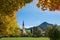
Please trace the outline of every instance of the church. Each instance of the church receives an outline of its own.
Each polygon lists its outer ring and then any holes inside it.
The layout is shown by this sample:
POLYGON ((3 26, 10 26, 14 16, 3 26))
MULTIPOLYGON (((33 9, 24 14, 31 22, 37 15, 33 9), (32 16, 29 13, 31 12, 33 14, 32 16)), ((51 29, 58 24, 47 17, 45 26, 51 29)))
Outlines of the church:
POLYGON ((22 23, 22 27, 21 32, 22 34, 26 34, 25 25, 24 24, 24 20, 22 23))

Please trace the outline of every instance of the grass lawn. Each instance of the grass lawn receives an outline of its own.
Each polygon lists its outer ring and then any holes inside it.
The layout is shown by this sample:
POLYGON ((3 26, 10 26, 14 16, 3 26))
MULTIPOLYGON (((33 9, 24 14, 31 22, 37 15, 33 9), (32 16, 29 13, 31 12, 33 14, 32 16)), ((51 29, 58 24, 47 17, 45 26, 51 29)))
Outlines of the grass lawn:
POLYGON ((33 38, 29 37, 19 38, 21 37, 17 38, 0 38, 0 40, 49 40, 49 38, 42 37, 38 38, 33 38))

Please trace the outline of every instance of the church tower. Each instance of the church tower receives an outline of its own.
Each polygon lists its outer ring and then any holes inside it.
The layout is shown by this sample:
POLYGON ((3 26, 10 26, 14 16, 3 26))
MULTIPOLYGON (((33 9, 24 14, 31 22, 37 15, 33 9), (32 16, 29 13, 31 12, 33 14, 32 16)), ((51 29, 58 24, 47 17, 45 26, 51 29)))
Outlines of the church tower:
POLYGON ((24 27, 24 22, 23 20, 22 27, 23 34, 26 34, 25 25, 24 27))

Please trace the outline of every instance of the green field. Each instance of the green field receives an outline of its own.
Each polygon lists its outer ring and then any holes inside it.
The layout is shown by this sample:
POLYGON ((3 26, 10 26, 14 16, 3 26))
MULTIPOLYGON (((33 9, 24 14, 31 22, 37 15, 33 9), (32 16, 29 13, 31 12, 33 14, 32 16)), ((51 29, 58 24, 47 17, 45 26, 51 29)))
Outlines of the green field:
POLYGON ((39 38, 33 38, 29 37, 26 37, 22 38, 0 38, 0 40, 49 40, 49 38, 44 38, 46 37, 41 38, 43 37, 39 38))

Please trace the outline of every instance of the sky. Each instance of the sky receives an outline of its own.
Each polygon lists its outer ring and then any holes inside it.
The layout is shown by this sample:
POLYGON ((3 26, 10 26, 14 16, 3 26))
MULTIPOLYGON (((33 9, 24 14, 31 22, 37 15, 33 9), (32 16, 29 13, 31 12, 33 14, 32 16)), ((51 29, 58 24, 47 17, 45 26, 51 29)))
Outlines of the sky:
POLYGON ((57 24, 60 25, 60 12, 58 11, 50 11, 48 10, 44 11, 43 12, 41 8, 37 8, 36 5, 38 1, 36 0, 35 1, 26 5, 25 7, 18 11, 16 17, 17 15, 17 21, 20 28, 22 28, 22 23, 24 19, 25 28, 27 28, 40 25, 41 23, 45 22, 53 24, 57 24))

